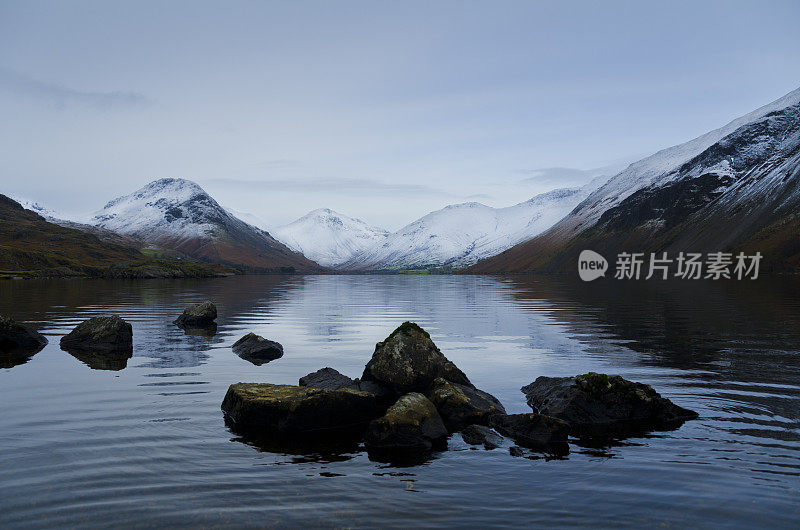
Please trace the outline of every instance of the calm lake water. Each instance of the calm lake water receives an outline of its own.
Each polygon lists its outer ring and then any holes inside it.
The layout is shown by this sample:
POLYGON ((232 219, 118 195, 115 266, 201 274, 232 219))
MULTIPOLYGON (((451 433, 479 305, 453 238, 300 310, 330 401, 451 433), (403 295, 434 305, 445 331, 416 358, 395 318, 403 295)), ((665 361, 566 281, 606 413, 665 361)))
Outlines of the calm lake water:
POLYGON ((255 276, 196 281, 0 281, 0 312, 31 323, 49 337, 50 344, 26 363, 0 370, 0 527, 304 526, 393 527, 428 526, 658 526, 797 527, 800 523, 800 282, 794 278, 745 282, 602 282, 584 285, 554 279, 446 276, 255 276), (530 452, 515 459, 505 447, 491 451, 470 449, 456 434, 449 441, 450 449, 419 466, 399 467, 373 462, 358 448, 343 454, 292 454, 261 451, 226 429, 219 406, 230 383, 244 381, 296 384, 299 377, 326 365, 353 377, 359 376, 375 345, 406 319, 418 322, 476 385, 501 399, 510 413, 529 411, 520 388, 540 375, 559 376, 600 370, 651 384, 665 396, 701 415, 677 430, 631 439, 612 447, 588 448, 572 443, 568 457, 557 459, 530 452), (98 370, 58 348, 59 338, 87 317, 114 313, 133 324, 134 355, 121 370, 98 370), (188 335, 170 323, 186 306, 208 298, 219 304, 218 333, 212 337, 188 335), (249 330, 284 344, 285 357, 258 367, 233 355, 230 345, 249 330))

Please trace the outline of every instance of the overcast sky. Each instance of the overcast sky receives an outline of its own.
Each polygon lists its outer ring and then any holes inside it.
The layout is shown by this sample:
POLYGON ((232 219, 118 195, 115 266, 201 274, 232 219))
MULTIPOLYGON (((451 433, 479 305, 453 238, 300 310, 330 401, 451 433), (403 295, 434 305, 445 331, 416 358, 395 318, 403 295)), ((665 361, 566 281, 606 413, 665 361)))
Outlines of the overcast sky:
POLYGON ((393 230, 430 211, 455 202, 474 201, 504 207, 553 188, 581 184, 602 168, 615 167, 711 130, 800 86, 800 2, 588 2, 430 1, 136 2, 0 1, 0 192, 32 199, 70 215, 94 211, 113 198, 163 176, 194 179, 223 205, 257 215, 272 224, 284 224, 316 208, 327 207, 393 230))

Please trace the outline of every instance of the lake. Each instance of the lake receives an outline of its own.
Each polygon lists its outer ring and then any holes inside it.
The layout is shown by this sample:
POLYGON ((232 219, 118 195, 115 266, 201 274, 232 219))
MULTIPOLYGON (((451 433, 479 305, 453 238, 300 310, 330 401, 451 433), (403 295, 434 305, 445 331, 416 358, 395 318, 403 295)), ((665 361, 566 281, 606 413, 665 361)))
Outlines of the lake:
POLYGON ((660 526, 797 527, 800 522, 800 281, 791 277, 750 281, 604 281, 584 285, 557 278, 525 277, 363 275, 359 276, 243 276, 203 280, 49 280, 0 282, 0 312, 34 325, 51 343, 25 363, 0 369, 0 523, 1 527, 304 526, 390 527, 439 526, 660 526), (376 344, 406 319, 418 322, 476 386, 497 396, 511 413, 530 411, 519 388, 541 375, 558 376, 600 371, 651 384, 664 396, 701 414, 676 430, 628 439, 612 446, 586 447, 571 442, 569 455, 559 459, 527 451, 524 457, 511 457, 507 445, 494 450, 473 449, 453 434, 448 450, 417 466, 399 467, 371 461, 361 448, 333 454, 269 453, 229 431, 219 407, 229 384, 240 381, 296 384, 299 377, 328 365, 351 377, 359 377, 376 344), (106 366, 59 350, 59 339, 83 319, 116 313, 133 324, 134 353, 125 366, 106 366), (214 336, 188 335, 171 323, 187 305, 207 299, 217 302, 219 328, 214 336), (231 344, 250 331, 284 344, 283 358, 257 367, 231 353, 231 344))

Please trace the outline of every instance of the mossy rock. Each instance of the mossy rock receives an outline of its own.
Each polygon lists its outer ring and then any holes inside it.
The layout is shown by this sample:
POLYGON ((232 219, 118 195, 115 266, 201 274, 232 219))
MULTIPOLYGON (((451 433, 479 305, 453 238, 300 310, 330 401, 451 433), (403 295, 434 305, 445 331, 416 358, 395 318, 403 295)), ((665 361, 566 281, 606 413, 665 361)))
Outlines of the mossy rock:
POLYGON ((487 393, 473 387, 451 382, 441 378, 435 379, 427 393, 428 397, 436 407, 450 432, 455 432, 471 424, 487 425, 491 414, 506 414, 505 409, 498 399, 487 393))
POLYGON ((188 307, 184 311, 174 322, 178 326, 184 328, 201 328, 213 325, 217 315, 217 307, 210 301, 204 301, 204 302, 188 307))
POLYGON ((365 426, 385 411, 385 407, 373 394, 351 389, 330 390, 299 386, 261 383, 237 383, 230 386, 222 404, 222 409, 233 426, 241 431, 258 431, 262 433, 287 434, 299 434, 320 431, 348 430, 356 426, 365 426))
POLYGON ((627 380, 618 375, 610 375, 591 372, 573 377, 539 377, 532 383, 522 388, 528 403, 535 411, 563 419, 571 425, 573 433, 586 436, 614 436, 631 435, 649 430, 670 429, 680 426, 684 421, 697 418, 697 413, 679 406, 664 398, 649 385, 627 380))
POLYGON ((432 450, 446 447, 447 430, 433 403, 420 393, 409 393, 401 397, 387 410, 385 415, 371 422, 367 431, 365 439, 368 450, 385 457, 406 455, 410 453, 423 454, 432 450))
POLYGON ((463 385, 472 386, 466 375, 444 356, 431 339, 429 334, 416 324, 409 322, 405 322, 391 333, 386 340, 377 344, 372 357, 366 366, 361 379, 365 381, 374 381, 390 389, 398 395, 410 392, 425 392, 436 378, 440 378, 463 385))
POLYGON ((95 354, 106 353, 116 355, 123 355, 132 353, 132 325, 116 315, 101 317, 93 317, 81 323, 61 339, 60 344, 61 348, 68 351, 91 352, 95 354))

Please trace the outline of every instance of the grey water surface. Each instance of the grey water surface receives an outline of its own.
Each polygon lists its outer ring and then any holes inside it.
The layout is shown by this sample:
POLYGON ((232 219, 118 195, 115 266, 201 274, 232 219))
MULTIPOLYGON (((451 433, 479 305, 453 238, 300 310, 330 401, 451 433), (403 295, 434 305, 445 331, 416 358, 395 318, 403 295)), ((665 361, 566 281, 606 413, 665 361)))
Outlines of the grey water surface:
POLYGON ((0 527, 327 526, 366 527, 459 526, 658 526, 797 527, 800 523, 800 282, 792 278, 736 282, 603 280, 589 284, 540 277, 399 276, 244 276, 204 280, 57 280, 0 282, 0 312, 29 323, 48 336, 50 343, 26 362, 2 364, 0 378, 0 527), (296 384, 299 377, 327 365, 353 377, 359 376, 375 345, 406 319, 418 322, 476 385, 501 399, 510 413, 530 411, 519 388, 541 375, 571 375, 598 370, 651 384, 665 396, 701 415, 679 428, 596 448, 570 443, 570 455, 559 459, 527 451, 524 457, 511 457, 507 446, 491 451, 470 449, 456 434, 449 439, 449 449, 418 466, 398 467, 371 461, 360 446, 339 453, 269 452, 228 430, 219 407, 229 383, 247 381, 296 384), (129 360, 106 365, 59 350, 58 340, 81 320, 103 314, 119 314, 133 324, 134 354, 129 360), (218 303, 218 328, 215 335, 186 334, 170 322, 189 304, 208 299, 218 303), (284 344, 284 357, 257 367, 231 353, 231 344, 250 331, 284 344))

